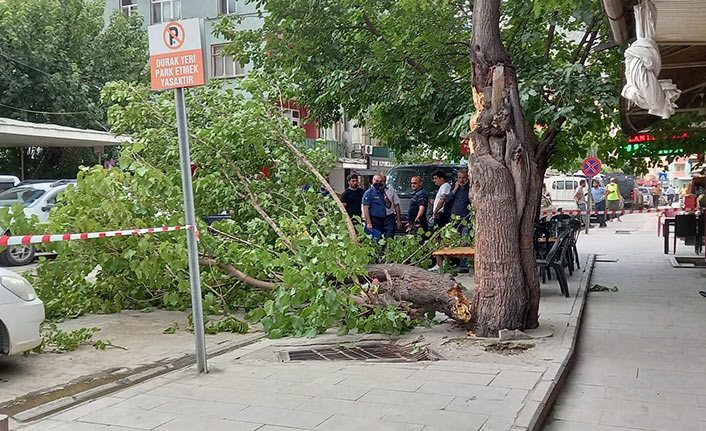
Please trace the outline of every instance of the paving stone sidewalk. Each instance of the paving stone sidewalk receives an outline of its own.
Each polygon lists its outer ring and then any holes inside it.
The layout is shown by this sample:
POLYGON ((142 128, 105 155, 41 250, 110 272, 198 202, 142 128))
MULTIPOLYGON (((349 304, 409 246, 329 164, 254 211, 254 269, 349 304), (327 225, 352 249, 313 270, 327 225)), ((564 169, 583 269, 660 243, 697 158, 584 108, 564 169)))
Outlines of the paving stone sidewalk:
MULTIPOLYGON (((297 430, 340 431, 352 430, 391 431, 402 430, 421 431, 515 431, 535 429, 572 351, 578 316, 582 307, 587 273, 578 271, 570 278, 572 297, 567 299, 561 295, 556 281, 543 286, 541 322, 555 334, 551 338, 536 340, 536 347, 517 355, 489 353, 472 338, 448 324, 414 330, 407 339, 424 338, 424 343, 436 341, 445 360, 407 363, 373 363, 342 361, 281 362, 276 358, 279 350, 326 342, 339 344, 347 339, 326 335, 313 340, 264 340, 209 359, 209 374, 197 375, 193 366, 177 370, 31 423, 11 422, 10 430, 34 431, 141 430, 173 431, 182 430, 276 431, 297 430)), ((378 335, 369 338, 386 339, 378 335)))
MULTIPOLYGON (((706 324, 706 300, 697 293, 706 287, 706 271, 702 268, 673 268, 663 253, 663 239, 656 236, 656 217, 652 215, 623 216, 623 223, 609 223, 609 228, 593 232, 579 243, 580 249, 600 253, 594 271, 593 283, 619 287, 619 292, 589 292, 574 364, 544 431, 706 431, 706 344, 704 340, 706 324), (626 230, 628 234, 616 234, 615 229, 626 230)), ((676 255, 694 257, 694 249, 679 243, 676 255)))
MULTIPOLYGON (((442 361, 421 363, 389 364, 305 363, 300 364, 270 363, 265 366, 238 363, 233 357, 245 353, 241 351, 211 359, 211 373, 196 377, 192 368, 181 370, 63 412, 29 427, 21 428, 25 431, 42 430, 98 430, 129 429, 171 431, 196 429, 281 431, 288 430, 358 430, 367 428, 373 430, 510 430, 524 411, 531 416, 534 412, 531 400, 544 396, 533 390, 541 380, 547 368, 482 364, 454 361, 442 361)), ((266 343, 259 343, 255 348, 264 348, 266 343)))

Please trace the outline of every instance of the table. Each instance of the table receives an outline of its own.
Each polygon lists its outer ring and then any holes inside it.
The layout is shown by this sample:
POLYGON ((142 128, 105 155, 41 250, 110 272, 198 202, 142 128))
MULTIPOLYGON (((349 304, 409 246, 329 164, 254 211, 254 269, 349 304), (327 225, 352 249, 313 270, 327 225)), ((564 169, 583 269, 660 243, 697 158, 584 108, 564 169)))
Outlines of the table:
POLYGON ((454 257, 455 258, 475 258, 475 249, 472 247, 465 246, 467 247, 448 247, 437 250, 433 252, 433 256, 440 256, 446 258, 454 257))
MULTIPOLYGON (((445 261, 449 258, 475 258, 475 249, 472 247, 466 246, 464 247, 448 247, 437 250, 433 252, 433 256, 443 257, 445 261)), ((443 266, 442 264, 439 272, 443 272, 443 266)))

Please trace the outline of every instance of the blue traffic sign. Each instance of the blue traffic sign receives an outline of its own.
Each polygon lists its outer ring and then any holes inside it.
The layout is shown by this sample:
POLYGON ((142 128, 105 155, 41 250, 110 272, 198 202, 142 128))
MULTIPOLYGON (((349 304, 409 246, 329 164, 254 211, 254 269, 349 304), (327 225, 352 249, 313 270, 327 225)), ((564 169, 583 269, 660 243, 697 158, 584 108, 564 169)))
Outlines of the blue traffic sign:
POLYGON ((586 176, 592 177, 600 173, 602 166, 600 160, 594 157, 589 157, 584 160, 582 164, 582 171, 586 176))

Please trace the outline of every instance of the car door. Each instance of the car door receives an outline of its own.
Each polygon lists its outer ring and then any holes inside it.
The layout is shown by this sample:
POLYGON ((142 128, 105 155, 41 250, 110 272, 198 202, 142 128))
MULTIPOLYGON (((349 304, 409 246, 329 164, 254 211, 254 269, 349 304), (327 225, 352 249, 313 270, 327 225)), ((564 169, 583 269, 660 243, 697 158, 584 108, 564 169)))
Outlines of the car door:
POLYGON ((51 208, 56 205, 56 203, 58 196, 66 187, 61 187, 48 193, 45 198, 38 207, 37 215, 40 223, 47 222, 51 208))

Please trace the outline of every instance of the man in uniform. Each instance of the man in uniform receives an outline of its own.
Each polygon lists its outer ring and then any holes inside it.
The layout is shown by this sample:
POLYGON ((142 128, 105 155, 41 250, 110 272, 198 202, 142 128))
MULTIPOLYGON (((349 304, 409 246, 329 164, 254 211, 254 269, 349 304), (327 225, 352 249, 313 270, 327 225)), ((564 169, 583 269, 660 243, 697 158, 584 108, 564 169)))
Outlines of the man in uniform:
POLYGON ((370 188, 364 193, 362 201, 364 214, 366 221, 366 227, 371 234, 376 238, 375 230, 381 235, 385 230, 385 221, 387 214, 387 208, 390 208, 392 205, 389 199, 384 192, 385 186, 383 176, 378 174, 373 177, 373 182, 370 188))

